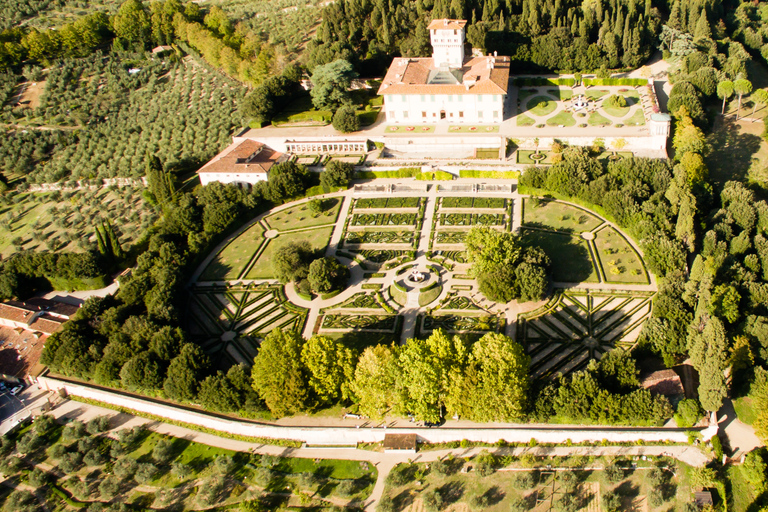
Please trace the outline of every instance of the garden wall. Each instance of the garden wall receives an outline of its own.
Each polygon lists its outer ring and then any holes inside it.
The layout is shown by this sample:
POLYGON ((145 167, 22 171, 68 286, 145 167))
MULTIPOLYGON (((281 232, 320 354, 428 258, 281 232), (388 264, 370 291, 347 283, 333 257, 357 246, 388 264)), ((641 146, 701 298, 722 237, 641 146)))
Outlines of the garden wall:
POLYGON ((477 442, 494 443, 501 439, 510 442, 529 442, 532 438, 541 443, 564 443, 568 440, 574 443, 607 441, 611 443, 638 442, 659 442, 688 443, 687 430, 664 428, 572 427, 558 425, 531 428, 524 425, 512 428, 403 428, 367 427, 363 428, 349 427, 298 427, 280 426, 243 421, 205 414, 124 393, 73 382, 60 378, 43 376, 38 378, 39 388, 54 391, 64 390, 67 394, 106 403, 175 421, 238 435, 253 437, 300 440, 312 445, 354 445, 358 443, 382 442, 386 433, 416 433, 422 441, 434 443, 467 440, 477 442))

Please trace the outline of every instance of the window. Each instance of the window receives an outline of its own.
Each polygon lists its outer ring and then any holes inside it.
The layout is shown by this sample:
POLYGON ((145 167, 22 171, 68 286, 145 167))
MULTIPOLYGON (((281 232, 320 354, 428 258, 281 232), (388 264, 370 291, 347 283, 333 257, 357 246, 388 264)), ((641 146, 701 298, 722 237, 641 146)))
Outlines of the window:
POLYGON ((478 111, 478 119, 482 119, 483 117, 483 111, 478 111))
POLYGON ((422 111, 422 118, 426 118, 427 117, 427 113, 424 111, 422 111))
POLYGON ((494 119, 498 119, 499 115, 499 112, 498 111, 494 111, 493 113, 493 117, 494 119))
POLYGON ((430 95, 430 101, 434 103, 435 101, 435 95, 430 95))
POLYGON ((421 95, 420 98, 420 100, 421 102, 425 102, 425 95, 421 95))
POLYGON ((464 113, 463 111, 459 111, 459 118, 463 118, 464 117, 464 113))
POLYGON ((452 102, 453 100, 453 95, 448 95, 448 102, 452 102))
POLYGON ((403 111, 403 118, 406 119, 408 118, 408 111, 403 111))
POLYGON ((499 96, 497 95, 493 95, 493 101, 498 101, 499 96))
POLYGON ((406 97, 405 95, 401 95, 401 100, 402 102, 406 102, 406 97))
POLYGON ((460 102, 464 101, 463 100, 463 95, 457 95, 457 100, 460 102))

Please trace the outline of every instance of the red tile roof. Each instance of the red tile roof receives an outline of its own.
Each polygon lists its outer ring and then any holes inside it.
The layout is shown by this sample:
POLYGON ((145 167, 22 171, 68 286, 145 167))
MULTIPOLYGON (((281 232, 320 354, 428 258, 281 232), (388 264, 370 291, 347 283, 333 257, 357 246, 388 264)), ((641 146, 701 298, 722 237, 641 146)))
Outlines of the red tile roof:
POLYGON ((681 379, 675 371, 671 369, 656 371, 647 376, 641 383, 642 387, 648 389, 652 392, 667 396, 683 394, 684 390, 681 379))
POLYGON ((461 78, 461 83, 455 84, 429 84, 429 78, 431 73, 439 69, 434 66, 433 58, 398 58, 394 59, 378 91, 378 95, 387 94, 507 94, 510 70, 510 58, 503 56, 484 56, 467 59, 458 71, 461 78))
POLYGON ((68 318, 74 315, 80 308, 77 306, 54 300, 45 299, 43 298, 36 297, 28 299, 25 303, 28 306, 35 306, 46 312, 56 316, 59 316, 68 318))
POLYGON ((201 173, 237 173, 241 174, 252 173, 267 173, 272 166, 279 161, 284 155, 273 150, 262 143, 249 139, 232 144, 196 172, 201 173))
POLYGON ((28 329, 32 331, 39 331, 46 334, 51 334, 61 329, 62 324, 67 321, 45 314, 37 318, 29 325, 28 329))
POLYGON ((40 309, 33 307, 26 307, 18 303, 13 304, 3 303, 0 306, 0 319, 3 319, 18 323, 27 324, 31 321, 34 315, 40 309))
POLYGON ((436 19, 431 21, 428 27, 428 30, 458 30, 462 29, 466 26, 467 22, 466 20, 440 19, 436 19))

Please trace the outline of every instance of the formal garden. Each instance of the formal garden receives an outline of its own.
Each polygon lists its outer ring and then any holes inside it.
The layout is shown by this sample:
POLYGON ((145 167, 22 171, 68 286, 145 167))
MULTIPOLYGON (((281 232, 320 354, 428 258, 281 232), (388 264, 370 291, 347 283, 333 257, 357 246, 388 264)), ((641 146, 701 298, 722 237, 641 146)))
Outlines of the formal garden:
POLYGON ((555 261, 560 260, 568 264, 555 265, 553 273, 554 282, 588 282, 630 285, 649 284, 649 274, 639 253, 626 237, 595 214, 579 206, 555 200, 547 200, 531 197, 523 201, 523 218, 521 234, 528 240, 535 241, 555 261))
POLYGON ((111 432, 108 417, 98 417, 86 423, 75 420, 60 426, 51 416, 42 416, 3 439, 3 476, 18 489, 4 498, 7 510, 34 510, 22 507, 43 499, 47 504, 76 509, 122 503, 133 509, 193 510, 210 509, 229 509, 245 502, 263 505, 253 510, 274 509, 282 505, 310 505, 319 508, 359 503, 369 496, 377 477, 377 468, 366 462, 326 459, 306 459, 239 452, 201 444, 185 439, 159 434, 142 427, 126 428, 111 432))
POLYGON ((618 291, 594 290, 560 291, 556 288, 548 301, 526 303, 529 311, 519 316, 515 334, 531 357, 532 374, 543 377, 582 369, 588 361, 615 347, 631 348, 651 308, 652 290, 632 291, 632 285, 650 285, 648 270, 636 249, 618 230, 592 211, 560 201, 525 197, 519 205, 509 198, 489 196, 359 197, 341 194, 323 199, 322 209, 310 200, 291 203, 265 214, 232 237, 210 260, 191 289, 189 329, 210 354, 218 354, 227 364, 250 363, 257 353, 259 339, 275 328, 325 336, 356 350, 413 337, 425 339, 438 330, 476 340, 488 333, 512 333, 515 319, 504 312, 507 303, 498 303, 482 294, 472 271, 465 246, 470 230, 479 227, 506 234, 512 230, 514 208, 522 208, 522 239, 539 245, 552 261, 551 273, 554 282, 621 285, 618 291), (316 254, 332 255, 353 271, 353 286, 328 293, 311 291, 302 284, 280 285, 275 263, 282 246, 305 241, 316 254), (409 282, 410 274, 426 271, 424 286, 409 282), (404 331, 407 315, 416 315, 409 330, 404 331), (332 238, 338 241, 330 251, 326 248, 332 238))
POLYGON ((438 510, 507 512, 563 510, 567 511, 612 512, 635 510, 689 510, 683 507, 692 502, 692 494, 699 482, 707 478, 706 473, 674 460, 663 457, 596 457, 592 456, 546 457, 527 454, 520 456, 505 455, 509 451, 502 449, 485 451, 471 458, 448 456, 431 463, 407 463, 396 466, 388 476, 386 489, 378 510, 412 512, 438 510))
POLYGON ((646 117, 652 112, 654 103, 646 89, 641 86, 578 86, 574 88, 563 86, 546 85, 535 87, 517 86, 517 113, 515 122, 518 127, 534 126, 541 129, 546 126, 555 127, 575 127, 583 128, 599 126, 604 127, 612 126, 616 128, 642 126, 646 124, 646 117))
POLYGON ((598 359, 605 353, 616 347, 630 349, 636 343, 643 324, 651 315, 653 292, 633 291, 569 290, 555 293, 545 305, 533 311, 520 314, 517 320, 517 341, 523 345, 531 358, 531 374, 537 377, 553 377, 559 373, 566 374, 583 369, 591 359, 598 359))

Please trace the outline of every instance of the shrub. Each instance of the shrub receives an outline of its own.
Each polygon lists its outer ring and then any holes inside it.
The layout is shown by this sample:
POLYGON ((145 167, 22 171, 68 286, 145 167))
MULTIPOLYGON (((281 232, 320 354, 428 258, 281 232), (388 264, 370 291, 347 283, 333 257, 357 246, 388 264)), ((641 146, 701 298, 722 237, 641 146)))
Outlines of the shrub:
POLYGON ((703 413, 703 412, 697 399, 684 399, 678 403, 677 412, 675 415, 675 420, 679 428, 689 428, 696 424, 703 413))
POLYGON ((87 424, 86 428, 89 433, 94 435, 109 430, 109 416, 104 415, 91 419, 87 424))
POLYGON ((336 488, 336 490, 341 496, 345 497, 349 497, 353 495, 356 491, 356 486, 354 480, 344 480, 340 482, 336 488))
POLYGON ((627 105, 626 99, 620 95, 615 94, 610 96, 604 100, 604 106, 618 108, 626 107, 627 105))
POLYGON ((527 472, 517 472, 513 480, 513 486, 518 489, 523 490, 531 489, 536 483, 537 478, 535 473, 525 471, 527 472))
POLYGON ((153 448, 152 452, 152 456, 155 461, 161 464, 166 463, 172 459, 173 455, 173 442, 169 439, 160 439, 157 443, 153 448))
POLYGON ((145 483, 153 479, 157 472, 157 468, 154 464, 148 463, 140 463, 137 468, 134 478, 138 484, 145 483))
POLYGON ((609 483, 614 484, 619 482, 624 479, 624 473, 623 469, 614 463, 609 464, 611 465, 606 466, 604 472, 606 479, 609 483))
POLYGON ((652 508, 657 508, 661 506, 664 502, 664 496, 661 490, 657 488, 652 488, 648 494, 648 499, 649 503, 652 508))
POLYGON ((348 133, 360 130, 360 122, 356 114, 354 107, 348 106, 343 106, 337 110, 333 117, 332 124, 335 129, 343 133, 348 133))

